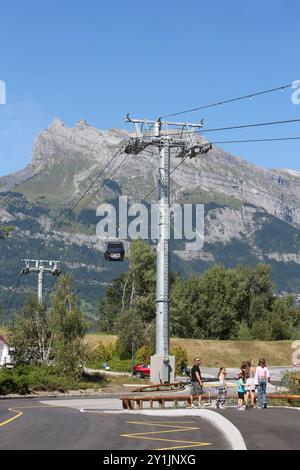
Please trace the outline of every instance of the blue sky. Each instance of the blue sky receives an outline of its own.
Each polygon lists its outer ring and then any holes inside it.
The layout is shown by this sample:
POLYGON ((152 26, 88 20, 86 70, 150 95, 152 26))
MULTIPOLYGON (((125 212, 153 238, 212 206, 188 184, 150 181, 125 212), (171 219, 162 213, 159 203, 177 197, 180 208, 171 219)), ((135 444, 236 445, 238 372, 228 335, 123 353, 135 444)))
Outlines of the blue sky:
MULTIPOLYGON (((7 174, 22 168, 30 161, 33 141, 38 132, 49 125, 55 116, 61 118, 67 126, 73 126, 81 117, 102 130, 117 127, 126 128, 124 120, 127 111, 134 116, 151 118, 290 83, 300 78, 299 60, 300 46, 299 34, 300 4, 297 0, 247 0, 193 0, 184 2, 177 0, 143 2, 135 0, 114 0, 107 2, 96 0, 53 0, 47 3, 36 0, 11 0, 0 5, 0 80, 5 81, 7 89, 7 104, 0 106, 0 175, 7 174)), ((207 128, 276 120, 300 118, 300 106, 292 103, 292 89, 269 95, 181 116, 181 120, 197 121, 203 117, 207 128)), ((225 150, 262 166, 300 169, 300 141, 285 143, 236 144, 222 145, 225 150)), ((299 124, 213 133, 207 135, 213 140, 224 140, 275 137, 300 136, 299 124)))

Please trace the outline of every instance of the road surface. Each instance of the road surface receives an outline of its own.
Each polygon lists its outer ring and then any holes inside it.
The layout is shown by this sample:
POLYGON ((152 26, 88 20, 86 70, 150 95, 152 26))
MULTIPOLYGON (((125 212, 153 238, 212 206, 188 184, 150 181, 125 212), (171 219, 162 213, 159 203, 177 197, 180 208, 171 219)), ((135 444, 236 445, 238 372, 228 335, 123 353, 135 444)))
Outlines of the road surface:
POLYGON ((300 414, 298 409, 290 409, 270 408, 266 410, 258 410, 238 411, 235 407, 222 410, 175 409, 147 411, 143 413, 138 411, 128 412, 122 410, 120 400, 113 398, 108 399, 94 398, 62 399, 41 400, 36 399, 20 399, 0 400, 0 450, 8 449, 81 450, 168 450, 198 450, 227 449, 231 448, 228 437, 234 428, 241 436, 247 449, 261 449, 300 450, 300 414), (216 422, 219 415, 224 422, 223 432, 216 422), (205 415, 208 410, 209 421, 205 415))

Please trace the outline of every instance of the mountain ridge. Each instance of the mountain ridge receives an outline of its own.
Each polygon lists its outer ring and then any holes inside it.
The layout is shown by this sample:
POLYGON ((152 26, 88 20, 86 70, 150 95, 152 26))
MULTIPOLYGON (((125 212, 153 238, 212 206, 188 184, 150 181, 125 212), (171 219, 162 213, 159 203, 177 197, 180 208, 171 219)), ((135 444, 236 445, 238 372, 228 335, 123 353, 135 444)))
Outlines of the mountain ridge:
MULTIPOLYGON (((157 183, 158 169, 158 155, 148 149, 137 156, 116 153, 133 134, 122 129, 98 130, 82 119, 73 127, 67 127, 57 117, 48 128, 39 133, 34 142, 31 162, 22 170, 0 178, 0 218, 16 227, 13 237, 2 246, 0 274, 0 288, 7 292, 14 283, 16 264, 25 255, 31 257, 38 256, 40 244, 45 243, 43 257, 56 257, 60 254, 66 269, 72 269, 78 279, 77 287, 86 302, 95 304, 97 297, 116 274, 126 270, 126 264, 118 267, 105 264, 101 258, 105 243, 96 237, 96 207, 103 201, 117 202, 119 195, 127 195, 130 203, 143 201, 148 204, 156 200, 156 191, 145 202, 145 197, 157 183), (86 192, 86 196, 73 212, 72 205, 86 192), (104 172, 105 167, 115 154, 115 157, 104 172)), ((239 263, 250 264, 266 262, 273 266, 274 278, 279 284, 278 289, 300 290, 300 275, 297 270, 300 263, 300 173, 290 169, 276 170, 262 168, 230 154, 218 147, 214 147, 209 153, 193 159, 187 159, 171 176, 171 203, 203 203, 205 207, 205 243, 202 251, 189 253, 182 251, 182 245, 174 244, 172 261, 174 269, 180 270, 185 276, 195 272, 200 273, 215 263, 221 263, 229 267, 239 263)), ((171 160, 172 169, 179 163, 173 152, 171 160)), ((203 136, 198 136, 198 142, 206 142, 203 136)))

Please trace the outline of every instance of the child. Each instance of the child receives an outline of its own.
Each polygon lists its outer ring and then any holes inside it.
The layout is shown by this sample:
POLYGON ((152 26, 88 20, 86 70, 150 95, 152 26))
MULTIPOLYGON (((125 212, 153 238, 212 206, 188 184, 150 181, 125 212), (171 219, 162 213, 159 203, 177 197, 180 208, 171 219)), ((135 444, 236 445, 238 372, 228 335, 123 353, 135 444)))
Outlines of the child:
POLYGON ((243 406, 244 399, 245 393, 245 380, 242 373, 241 372, 238 376, 238 410, 245 410, 245 406, 243 406))
POLYGON ((218 373, 219 384, 218 391, 218 398, 216 404, 216 408, 226 409, 224 408, 226 408, 225 403, 226 405, 226 395, 228 386, 226 383, 225 379, 226 373, 227 373, 225 368, 221 367, 218 373))
POLYGON ((248 403, 249 401, 249 397, 251 400, 251 407, 255 409, 255 390, 256 392, 255 381, 256 369, 253 364, 253 360, 251 359, 250 358, 247 364, 246 385, 246 391, 245 396, 246 408, 249 407, 248 403))

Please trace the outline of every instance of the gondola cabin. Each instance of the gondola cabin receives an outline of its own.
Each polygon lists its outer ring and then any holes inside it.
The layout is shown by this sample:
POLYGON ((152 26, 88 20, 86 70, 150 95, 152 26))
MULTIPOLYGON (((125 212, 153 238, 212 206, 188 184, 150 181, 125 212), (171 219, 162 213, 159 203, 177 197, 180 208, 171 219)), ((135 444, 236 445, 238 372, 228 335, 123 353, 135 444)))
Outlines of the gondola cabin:
POLYGON ((111 241, 106 244, 106 248, 104 256, 106 261, 124 261, 125 251, 124 247, 123 242, 117 241, 111 241))

